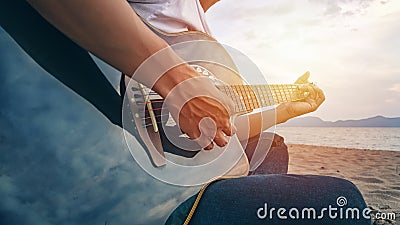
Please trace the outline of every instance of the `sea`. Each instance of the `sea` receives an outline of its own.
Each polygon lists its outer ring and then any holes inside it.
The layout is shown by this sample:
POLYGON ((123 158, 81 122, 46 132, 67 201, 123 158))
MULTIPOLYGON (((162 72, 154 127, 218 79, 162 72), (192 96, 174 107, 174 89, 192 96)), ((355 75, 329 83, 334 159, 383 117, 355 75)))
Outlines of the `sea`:
POLYGON ((275 128, 275 132, 284 137, 286 143, 293 144, 303 144, 321 146, 326 146, 342 148, 371 149, 372 150, 385 150, 400 151, 400 128, 374 127, 283 127, 279 126, 275 128))

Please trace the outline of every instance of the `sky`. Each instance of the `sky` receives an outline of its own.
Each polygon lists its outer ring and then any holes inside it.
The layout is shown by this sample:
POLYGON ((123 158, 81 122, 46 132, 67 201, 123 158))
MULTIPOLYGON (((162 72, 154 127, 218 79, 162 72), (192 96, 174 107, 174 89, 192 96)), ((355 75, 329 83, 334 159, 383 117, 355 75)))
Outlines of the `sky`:
POLYGON ((326 100, 317 111, 308 115, 317 116, 325 120, 358 119, 381 115, 389 117, 400 117, 400 1, 366 0, 295 0, 267 1, 263 0, 239 1, 221 0, 205 14, 213 35, 216 39, 241 51, 253 60, 263 73, 269 83, 292 83, 307 70, 311 72, 310 80, 323 89, 326 95, 326 100))

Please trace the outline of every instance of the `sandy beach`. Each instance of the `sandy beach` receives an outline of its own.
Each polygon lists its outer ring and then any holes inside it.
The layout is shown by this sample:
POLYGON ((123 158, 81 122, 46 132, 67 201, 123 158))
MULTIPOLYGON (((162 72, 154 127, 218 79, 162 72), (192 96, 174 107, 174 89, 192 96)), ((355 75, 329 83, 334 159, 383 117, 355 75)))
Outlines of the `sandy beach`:
POLYGON ((373 208, 375 212, 387 212, 396 213, 396 223, 394 221, 384 220, 375 221, 373 224, 400 224, 400 151, 384 151, 374 150, 352 149, 305 145, 293 144, 289 144, 290 161, 289 164, 289 173, 298 174, 313 174, 333 176, 347 179, 353 182, 361 191, 368 205, 373 208))

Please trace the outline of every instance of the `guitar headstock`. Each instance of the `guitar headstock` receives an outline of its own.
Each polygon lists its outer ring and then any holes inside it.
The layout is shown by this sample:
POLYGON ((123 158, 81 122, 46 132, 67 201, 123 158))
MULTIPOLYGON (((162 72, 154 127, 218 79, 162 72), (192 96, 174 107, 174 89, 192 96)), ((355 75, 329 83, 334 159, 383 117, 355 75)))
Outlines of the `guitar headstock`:
POLYGON ((308 71, 306 72, 295 81, 295 84, 312 84, 312 83, 308 81, 308 80, 310 76, 310 72, 308 71))
POLYGON ((311 72, 307 71, 297 79, 294 84, 296 84, 298 88, 298 90, 302 92, 302 97, 303 95, 305 99, 307 97, 311 94, 310 90, 315 84, 309 81, 310 73, 311 72))

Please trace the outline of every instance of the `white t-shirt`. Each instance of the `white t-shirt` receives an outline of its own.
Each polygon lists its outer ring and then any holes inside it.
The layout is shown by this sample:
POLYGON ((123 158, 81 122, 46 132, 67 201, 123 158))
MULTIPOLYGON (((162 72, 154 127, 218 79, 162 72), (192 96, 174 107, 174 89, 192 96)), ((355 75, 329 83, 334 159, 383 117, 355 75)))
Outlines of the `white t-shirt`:
POLYGON ((201 31, 210 34, 210 31, 205 20, 204 11, 200 4, 199 0, 127 0, 137 14, 152 25, 165 32, 172 33, 193 30, 201 31))

